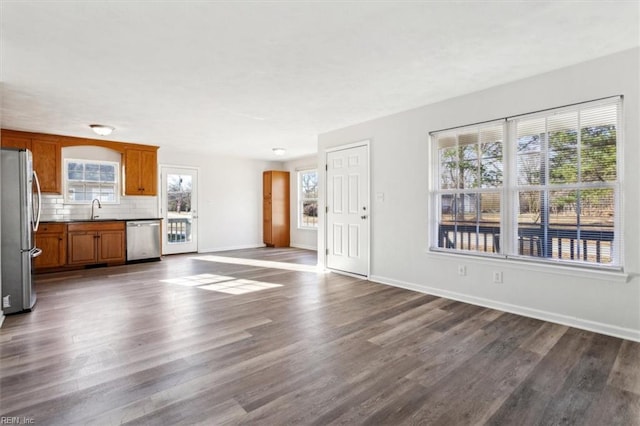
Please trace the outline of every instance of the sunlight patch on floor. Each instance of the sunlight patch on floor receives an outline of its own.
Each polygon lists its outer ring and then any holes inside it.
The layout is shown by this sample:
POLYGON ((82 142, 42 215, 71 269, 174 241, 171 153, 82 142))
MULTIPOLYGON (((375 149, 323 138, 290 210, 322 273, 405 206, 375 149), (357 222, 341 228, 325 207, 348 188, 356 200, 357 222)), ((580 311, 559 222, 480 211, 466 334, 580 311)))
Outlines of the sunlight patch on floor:
POLYGON ((202 286, 199 288, 231 294, 243 294, 262 290, 270 288, 281 287, 283 286, 280 284, 276 284, 243 279, 236 280, 221 283, 202 286))
POLYGON ((281 284, 277 284, 244 279, 236 279, 236 277, 208 274, 195 275, 162 280, 159 281, 166 283, 175 284, 190 287, 197 287, 201 289, 220 292, 228 294, 238 295, 282 286, 281 284))
POLYGON ((188 276, 170 279, 162 280, 159 281, 172 284, 176 284, 186 286, 201 286, 205 284, 210 284, 225 281, 235 280, 235 277, 225 276, 210 274, 200 274, 198 275, 188 276))
POLYGON ((297 264, 282 262, 269 261, 243 258, 235 258, 211 255, 204 256, 192 257, 193 260, 201 260, 214 262, 245 265, 269 268, 291 270, 291 271, 312 272, 319 273, 317 272, 322 272, 317 265, 311 265, 297 264))

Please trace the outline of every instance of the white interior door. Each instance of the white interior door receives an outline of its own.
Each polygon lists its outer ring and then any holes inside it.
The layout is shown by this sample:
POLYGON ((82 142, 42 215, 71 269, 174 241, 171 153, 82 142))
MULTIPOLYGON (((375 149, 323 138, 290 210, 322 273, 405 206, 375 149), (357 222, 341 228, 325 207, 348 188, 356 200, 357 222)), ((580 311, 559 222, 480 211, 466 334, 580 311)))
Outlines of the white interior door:
POLYGON ((161 166, 161 212, 164 219, 163 226, 163 254, 172 254, 194 252, 198 251, 197 234, 198 221, 197 210, 197 169, 161 166))
POLYGON ((350 148, 327 152, 327 197, 326 201, 327 209, 327 268, 365 276, 369 274, 369 190, 368 145, 363 145, 350 148))

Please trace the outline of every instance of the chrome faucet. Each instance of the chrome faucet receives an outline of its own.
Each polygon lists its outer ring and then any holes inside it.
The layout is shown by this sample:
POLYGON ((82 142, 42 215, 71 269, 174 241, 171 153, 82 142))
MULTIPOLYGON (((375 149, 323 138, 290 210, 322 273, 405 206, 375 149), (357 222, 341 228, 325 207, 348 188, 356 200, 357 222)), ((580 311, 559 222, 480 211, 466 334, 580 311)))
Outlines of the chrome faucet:
POLYGON ((101 204, 99 198, 98 200, 97 198, 92 200, 91 216, 91 220, 93 220, 100 216, 96 215, 94 215, 94 210, 95 205, 96 201, 98 204, 98 208, 101 208, 101 204))

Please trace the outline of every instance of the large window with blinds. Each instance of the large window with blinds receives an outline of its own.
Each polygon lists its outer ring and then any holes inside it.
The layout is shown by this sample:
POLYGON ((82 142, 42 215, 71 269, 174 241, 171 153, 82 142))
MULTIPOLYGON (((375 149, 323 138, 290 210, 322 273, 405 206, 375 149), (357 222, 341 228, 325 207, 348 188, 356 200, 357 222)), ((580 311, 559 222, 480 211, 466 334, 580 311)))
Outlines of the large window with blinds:
POLYGON ((507 118, 497 121, 436 132, 431 134, 433 167, 431 195, 432 213, 432 249, 436 250, 615 268, 621 268, 620 183, 619 174, 621 97, 608 99, 507 118))

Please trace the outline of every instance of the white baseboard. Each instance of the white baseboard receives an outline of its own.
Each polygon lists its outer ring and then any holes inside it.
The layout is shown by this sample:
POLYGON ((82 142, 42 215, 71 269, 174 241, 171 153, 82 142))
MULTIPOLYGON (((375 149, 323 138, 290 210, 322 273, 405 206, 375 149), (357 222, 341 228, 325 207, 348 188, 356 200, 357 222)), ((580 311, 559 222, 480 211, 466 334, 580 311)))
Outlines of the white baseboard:
POLYGON ((265 247, 265 245, 260 243, 256 243, 254 244, 243 245, 231 246, 221 247, 209 248, 199 249, 197 253, 205 253, 225 251, 235 250, 248 249, 256 248, 265 247))
MULTIPOLYGON (((207 253, 225 251, 246 249, 267 247, 266 245, 261 243, 257 243, 255 244, 243 245, 220 247, 199 249, 197 253, 207 253)), ((290 244, 290 248, 291 247, 309 250, 317 251, 317 247, 313 246, 309 246, 297 244, 290 244)))
POLYGON ((582 329, 633 341, 640 342, 640 330, 626 328, 551 312, 539 310, 468 295, 402 281, 380 276, 371 276, 370 281, 376 282, 428 294, 489 308, 511 313, 582 329))
POLYGON ((291 247, 309 250, 313 251, 317 251, 317 247, 316 246, 312 246, 300 244, 291 243, 290 246, 291 247))

